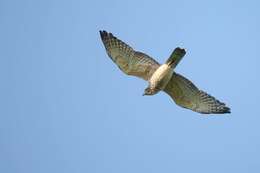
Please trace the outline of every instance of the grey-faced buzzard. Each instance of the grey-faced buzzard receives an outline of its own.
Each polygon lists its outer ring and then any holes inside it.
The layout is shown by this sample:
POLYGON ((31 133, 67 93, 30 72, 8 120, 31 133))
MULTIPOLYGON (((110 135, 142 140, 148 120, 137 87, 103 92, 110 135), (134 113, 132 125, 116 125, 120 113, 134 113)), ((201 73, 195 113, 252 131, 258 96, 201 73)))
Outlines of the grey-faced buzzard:
POLYGON ((122 41, 118 39, 112 34, 105 31, 100 31, 100 35, 108 55, 117 65, 124 73, 128 75, 132 75, 143 79, 148 81, 149 85, 145 90, 143 95, 153 95, 159 92, 159 91, 163 91, 170 95, 177 105, 200 113, 207 114, 217 114, 230 113, 230 109, 223 103, 216 99, 212 96, 203 91, 198 89, 193 83, 178 73, 174 72, 174 69, 178 64, 185 54, 185 50, 178 47, 173 51, 171 55, 165 63, 161 65, 151 57, 141 52, 136 51, 128 45, 122 41))

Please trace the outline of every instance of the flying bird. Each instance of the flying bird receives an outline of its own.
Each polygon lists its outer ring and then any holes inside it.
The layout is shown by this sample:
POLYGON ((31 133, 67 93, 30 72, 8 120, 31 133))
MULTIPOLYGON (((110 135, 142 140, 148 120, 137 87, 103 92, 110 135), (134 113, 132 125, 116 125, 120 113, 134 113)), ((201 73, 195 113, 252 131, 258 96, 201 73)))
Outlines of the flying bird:
POLYGON ((184 108, 190 109, 190 110, 204 114, 219 114, 230 113, 230 108, 212 96, 203 91, 198 89, 193 83, 181 75, 174 71, 175 68, 186 53, 185 49, 182 49, 178 47, 174 49, 174 50, 168 59, 164 64, 160 64, 152 58, 144 53, 135 50, 131 47, 116 37, 111 33, 104 31, 100 31, 100 36, 105 48, 108 55, 112 60, 120 69, 123 72, 128 75, 132 75, 143 79, 148 81, 148 87, 144 91, 144 95, 153 95, 161 91, 166 92, 174 101, 178 105, 184 108))

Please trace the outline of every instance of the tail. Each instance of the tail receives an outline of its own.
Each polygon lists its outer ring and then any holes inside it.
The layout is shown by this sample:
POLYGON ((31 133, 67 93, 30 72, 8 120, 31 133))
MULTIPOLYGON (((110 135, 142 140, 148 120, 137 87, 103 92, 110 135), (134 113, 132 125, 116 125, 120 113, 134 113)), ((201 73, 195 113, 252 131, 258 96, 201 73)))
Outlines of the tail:
POLYGON ((177 47, 172 53, 171 55, 166 62, 166 64, 170 65, 173 69, 177 66, 180 61, 184 56, 186 53, 185 49, 180 49, 182 48, 177 47))

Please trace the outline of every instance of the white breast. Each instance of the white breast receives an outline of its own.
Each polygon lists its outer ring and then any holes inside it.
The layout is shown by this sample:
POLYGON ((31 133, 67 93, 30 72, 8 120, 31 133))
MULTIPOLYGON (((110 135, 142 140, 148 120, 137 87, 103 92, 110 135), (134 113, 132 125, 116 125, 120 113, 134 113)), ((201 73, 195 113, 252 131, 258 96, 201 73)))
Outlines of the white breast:
POLYGON ((163 89, 169 81, 171 78, 173 71, 173 69, 169 66, 166 64, 164 64, 160 66, 154 73, 151 77, 149 81, 150 85, 152 88, 156 88, 163 89))

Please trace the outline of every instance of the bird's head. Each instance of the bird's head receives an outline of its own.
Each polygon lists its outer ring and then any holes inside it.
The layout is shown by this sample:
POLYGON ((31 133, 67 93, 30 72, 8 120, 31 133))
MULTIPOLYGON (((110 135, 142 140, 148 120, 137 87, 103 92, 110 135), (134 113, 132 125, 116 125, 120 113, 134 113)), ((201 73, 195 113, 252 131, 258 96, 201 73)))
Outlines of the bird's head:
POLYGON ((144 90, 143 96, 148 95, 154 95, 156 92, 156 90, 152 88, 148 87, 144 90))

